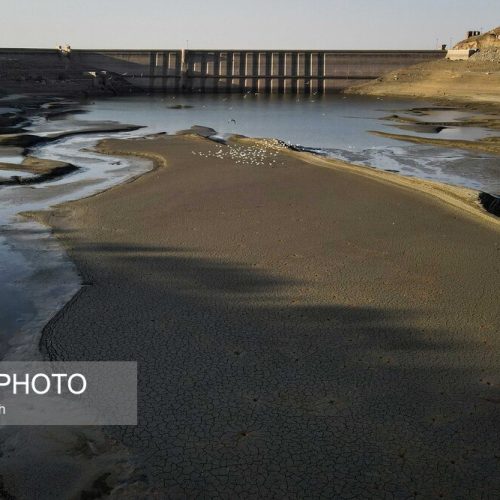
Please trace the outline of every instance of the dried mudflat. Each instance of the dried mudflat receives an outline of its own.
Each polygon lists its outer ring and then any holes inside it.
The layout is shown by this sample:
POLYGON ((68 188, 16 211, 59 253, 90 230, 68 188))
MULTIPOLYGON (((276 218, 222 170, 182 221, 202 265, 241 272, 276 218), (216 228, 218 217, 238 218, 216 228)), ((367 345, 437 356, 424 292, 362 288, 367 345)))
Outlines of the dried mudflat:
POLYGON ((466 190, 445 191, 438 200, 439 189, 421 181, 392 182, 396 177, 280 149, 275 144, 241 140, 228 146, 190 135, 103 142, 102 151, 151 157, 158 165, 154 171, 99 195, 65 205, 41 216, 65 245, 87 285, 45 328, 40 348, 52 360, 139 360, 139 426, 131 428, 108 428, 107 434, 123 443, 146 468, 153 493, 160 496, 289 497, 495 497, 500 495, 499 451, 500 385, 500 321, 498 294, 500 279, 500 233, 497 222, 474 205, 466 190))

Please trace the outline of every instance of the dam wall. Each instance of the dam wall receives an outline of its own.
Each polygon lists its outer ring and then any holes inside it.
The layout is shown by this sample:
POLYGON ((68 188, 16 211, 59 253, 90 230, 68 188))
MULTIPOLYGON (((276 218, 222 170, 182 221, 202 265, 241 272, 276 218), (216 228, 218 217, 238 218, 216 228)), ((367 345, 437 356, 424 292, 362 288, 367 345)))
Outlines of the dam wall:
POLYGON ((26 86, 41 90, 51 88, 57 83, 61 88, 106 89, 119 93, 136 91, 178 93, 205 93, 249 92, 291 94, 307 94, 335 92, 352 85, 377 78, 385 73, 415 64, 442 58, 446 56, 446 51, 391 51, 387 50, 357 51, 225 50, 72 50, 66 54, 56 49, 0 49, 0 88, 18 85, 20 92, 26 86))

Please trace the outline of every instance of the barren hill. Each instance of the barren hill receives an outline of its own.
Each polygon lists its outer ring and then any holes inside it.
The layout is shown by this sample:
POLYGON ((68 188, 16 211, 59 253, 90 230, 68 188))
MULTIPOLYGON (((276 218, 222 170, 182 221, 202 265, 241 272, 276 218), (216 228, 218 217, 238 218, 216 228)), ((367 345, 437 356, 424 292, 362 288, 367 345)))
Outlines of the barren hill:
POLYGON ((368 95, 435 98, 469 102, 486 102, 500 105, 500 40, 498 36, 500 32, 500 27, 477 37, 472 37, 457 44, 454 48, 476 48, 480 49, 470 59, 461 61, 452 61, 445 59, 443 53, 443 59, 409 67, 389 73, 378 79, 365 84, 354 86, 346 90, 346 93, 368 95))
POLYGON ((454 49, 480 49, 480 50, 488 48, 500 48, 500 26, 481 35, 468 38, 458 43, 454 47, 454 49))

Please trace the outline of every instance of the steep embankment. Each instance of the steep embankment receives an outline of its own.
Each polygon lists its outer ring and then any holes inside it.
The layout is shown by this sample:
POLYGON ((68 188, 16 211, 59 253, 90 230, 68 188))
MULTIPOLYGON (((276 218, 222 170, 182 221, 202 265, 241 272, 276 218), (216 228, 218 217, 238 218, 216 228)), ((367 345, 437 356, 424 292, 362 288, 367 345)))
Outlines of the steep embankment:
POLYGON ((394 71, 374 81, 347 89, 346 93, 366 95, 435 98, 457 101, 496 103, 500 105, 500 40, 498 36, 500 27, 478 37, 473 37, 458 44, 454 48, 475 48, 480 50, 469 59, 462 61, 451 61, 446 59, 429 62, 394 71))

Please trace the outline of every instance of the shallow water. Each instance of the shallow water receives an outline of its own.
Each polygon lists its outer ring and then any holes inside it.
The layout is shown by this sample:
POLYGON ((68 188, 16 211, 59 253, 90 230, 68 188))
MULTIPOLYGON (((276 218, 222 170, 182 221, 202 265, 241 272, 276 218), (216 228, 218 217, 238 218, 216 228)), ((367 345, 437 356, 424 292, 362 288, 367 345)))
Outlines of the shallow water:
POLYGON ((34 177, 36 175, 34 174, 20 170, 14 170, 0 169, 0 180, 8 179, 13 176, 16 176, 24 178, 34 177))
MULTIPOLYGON (((33 149, 33 156, 69 161, 81 167, 77 172, 54 181, 29 186, 21 185, 0 187, 0 359, 38 359, 38 338, 43 327, 50 319, 80 288, 80 279, 76 270, 47 228, 33 221, 27 220, 19 216, 20 212, 45 210, 59 203, 79 199, 110 187, 151 168, 151 163, 146 160, 121 159, 81 150, 92 147, 99 139, 109 136, 96 134, 92 136, 73 137, 33 149)), ((116 136, 127 137, 125 132, 116 136)))
POLYGON ((448 140, 467 140, 472 141, 494 136, 498 134, 486 128, 478 127, 448 127, 435 134, 415 134, 413 135, 448 140))
MULTIPOLYGON (((83 115, 85 120, 111 120, 147 126, 141 133, 166 132, 173 133, 196 124, 213 128, 222 134, 235 133, 256 137, 275 137, 291 143, 324 151, 331 156, 382 169, 398 170, 405 175, 421 177, 492 192, 500 192, 500 158, 494 155, 433 146, 412 144, 373 135, 369 131, 395 132, 394 123, 381 119, 404 109, 411 109, 425 105, 422 101, 404 100, 384 100, 354 96, 332 96, 310 97, 273 96, 248 94, 240 95, 160 96, 98 99, 86 106, 87 114, 83 115), (170 106, 187 105, 193 107, 178 109, 170 109, 170 106)), ((396 132, 432 138, 472 140, 500 134, 494 131, 479 127, 451 127, 436 134, 412 132, 396 132)), ((450 121, 461 120, 472 114, 455 110, 440 110, 426 113, 422 120, 450 121)))
POLYGON ((24 156, 16 149, 20 148, 0 148, 0 162, 15 164, 21 164, 24 160, 24 156))

